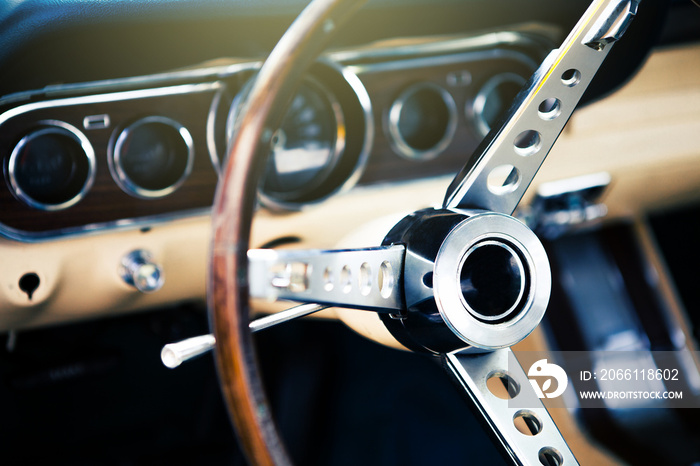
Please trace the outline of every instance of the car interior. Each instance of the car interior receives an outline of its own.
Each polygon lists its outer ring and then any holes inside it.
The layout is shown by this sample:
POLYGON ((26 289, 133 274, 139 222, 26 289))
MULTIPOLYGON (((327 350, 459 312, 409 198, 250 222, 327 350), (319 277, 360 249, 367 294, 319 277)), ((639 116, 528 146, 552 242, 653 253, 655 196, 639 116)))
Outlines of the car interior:
MULTIPOLYGON (((501 464, 700 465, 700 430, 692 407, 700 408, 700 299, 697 294, 700 224, 700 8, 693 0, 372 0, 362 4, 347 0, 7 0, 0 3, 0 258, 0 371, 2 464, 106 465, 488 465, 501 464), (521 455, 520 439, 509 436, 471 381, 479 373, 521 387, 488 362, 488 355, 517 355, 526 371, 528 354, 544 354, 554 361, 561 352, 618 352, 644 370, 639 354, 665 354, 682 373, 683 404, 668 400, 642 408, 601 401, 591 408, 542 400, 549 411, 518 411, 533 441, 564 441, 555 448, 537 442, 534 460, 521 455), (540 124, 560 125, 557 130, 519 131, 533 104, 540 124), (501 140, 513 132, 516 162, 497 163, 501 140), (488 338, 465 335, 461 305, 488 338), (555 78, 559 88, 579 94, 538 99, 555 78), (583 52, 567 45, 584 33, 583 52), (171 365, 169 349, 186 348, 171 365), (517 325, 517 338, 503 339, 517 325)), ((571 389, 584 384, 569 372, 571 389)))

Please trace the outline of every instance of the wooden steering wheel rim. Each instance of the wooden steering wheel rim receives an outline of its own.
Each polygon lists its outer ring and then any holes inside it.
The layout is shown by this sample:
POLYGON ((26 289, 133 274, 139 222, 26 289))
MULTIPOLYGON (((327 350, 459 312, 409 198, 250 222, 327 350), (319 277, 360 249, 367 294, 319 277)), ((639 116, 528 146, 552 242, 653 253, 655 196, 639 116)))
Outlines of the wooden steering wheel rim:
POLYGON ((282 465, 291 463, 275 427, 263 389, 249 327, 249 315, 247 263, 251 226, 257 194, 257 181, 263 170, 269 151, 269 145, 274 129, 278 127, 286 106, 306 70, 321 52, 340 23, 364 2, 355 0, 315 0, 308 5, 283 36, 262 67, 250 92, 236 136, 229 148, 227 162, 217 189, 212 215, 212 238, 208 283, 208 303, 211 326, 216 339, 215 353, 220 383, 229 412, 242 446, 250 462, 257 465, 282 465))

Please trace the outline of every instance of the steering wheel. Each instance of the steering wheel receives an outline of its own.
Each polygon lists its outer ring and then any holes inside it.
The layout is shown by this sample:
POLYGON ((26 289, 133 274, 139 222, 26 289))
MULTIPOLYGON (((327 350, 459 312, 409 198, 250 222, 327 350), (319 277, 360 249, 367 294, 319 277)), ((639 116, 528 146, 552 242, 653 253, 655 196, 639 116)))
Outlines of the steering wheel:
POLYGON ((487 379, 498 377, 509 390, 510 398, 526 391, 529 387, 524 371, 509 364, 509 347, 526 337, 540 323, 549 299, 551 280, 546 253, 535 235, 511 215, 613 43, 622 35, 636 11, 637 0, 595 0, 564 44, 550 55, 523 90, 502 125, 491 132, 448 189, 443 208, 417 212, 403 219, 386 235, 383 246, 349 251, 248 252, 251 226, 256 200, 257 180, 263 172, 273 133, 304 73, 328 43, 335 29, 364 2, 353 0, 314 0, 297 18, 269 56, 250 91, 217 191, 213 213, 213 233, 208 291, 211 321, 216 341, 216 359, 222 389, 244 450, 253 465, 291 464, 275 428, 264 393, 249 327, 249 296, 253 294, 378 311, 391 333, 407 348, 441 355, 514 461, 539 461, 543 464, 573 464, 577 463, 545 409, 540 405, 527 411, 531 428, 530 445, 512 433, 514 414, 495 402, 486 387, 487 379), (312 264, 300 273, 272 272, 277 265, 312 264))

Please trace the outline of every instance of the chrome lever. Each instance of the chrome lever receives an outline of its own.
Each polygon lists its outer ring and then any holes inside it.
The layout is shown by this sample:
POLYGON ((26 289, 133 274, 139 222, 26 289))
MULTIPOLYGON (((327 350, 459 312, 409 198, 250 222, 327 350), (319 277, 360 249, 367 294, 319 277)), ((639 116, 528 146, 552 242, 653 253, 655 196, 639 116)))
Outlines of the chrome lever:
MULTIPOLYGON (((166 367, 173 369, 180 366, 182 363, 201 355, 213 349, 216 344, 216 340, 213 334, 208 334, 186 339, 179 342, 165 345, 161 352, 161 360, 166 367)), ((329 306, 314 304, 303 304, 251 321, 249 327, 252 333, 254 333, 288 321, 315 313, 328 308, 329 306)))
POLYGON ((637 11, 639 0, 595 0, 590 6, 561 46, 550 53, 519 94, 501 126, 487 135, 468 162, 449 187, 443 204, 444 208, 478 208, 508 214, 512 214, 559 136, 581 98, 615 42, 623 35, 637 11))
POLYGON ((161 352, 161 361, 168 368, 173 369, 181 365, 182 363, 201 355, 209 351, 214 348, 216 341, 213 334, 208 334, 190 338, 176 343, 165 345, 161 352))

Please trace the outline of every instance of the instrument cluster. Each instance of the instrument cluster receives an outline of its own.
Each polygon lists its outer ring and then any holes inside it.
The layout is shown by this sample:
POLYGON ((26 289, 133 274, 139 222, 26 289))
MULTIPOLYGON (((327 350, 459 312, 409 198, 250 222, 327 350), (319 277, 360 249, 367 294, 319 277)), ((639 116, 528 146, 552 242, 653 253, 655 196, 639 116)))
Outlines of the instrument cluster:
MULTIPOLYGON (((75 85, 61 85, 0 98, 0 149, 5 181, 0 186, 0 235, 21 240, 37 240, 109 228, 149 224, 174 218, 206 213, 211 205, 217 180, 226 162, 227 147, 236 132, 249 90, 261 63, 239 60, 229 64, 145 77, 75 85)), ((515 33, 501 33, 472 38, 452 38, 411 44, 409 56, 397 45, 328 53, 311 67, 271 139, 267 167, 258 189, 262 206, 275 210, 299 210, 354 186, 455 173, 506 109, 548 48, 542 39, 515 33)))

